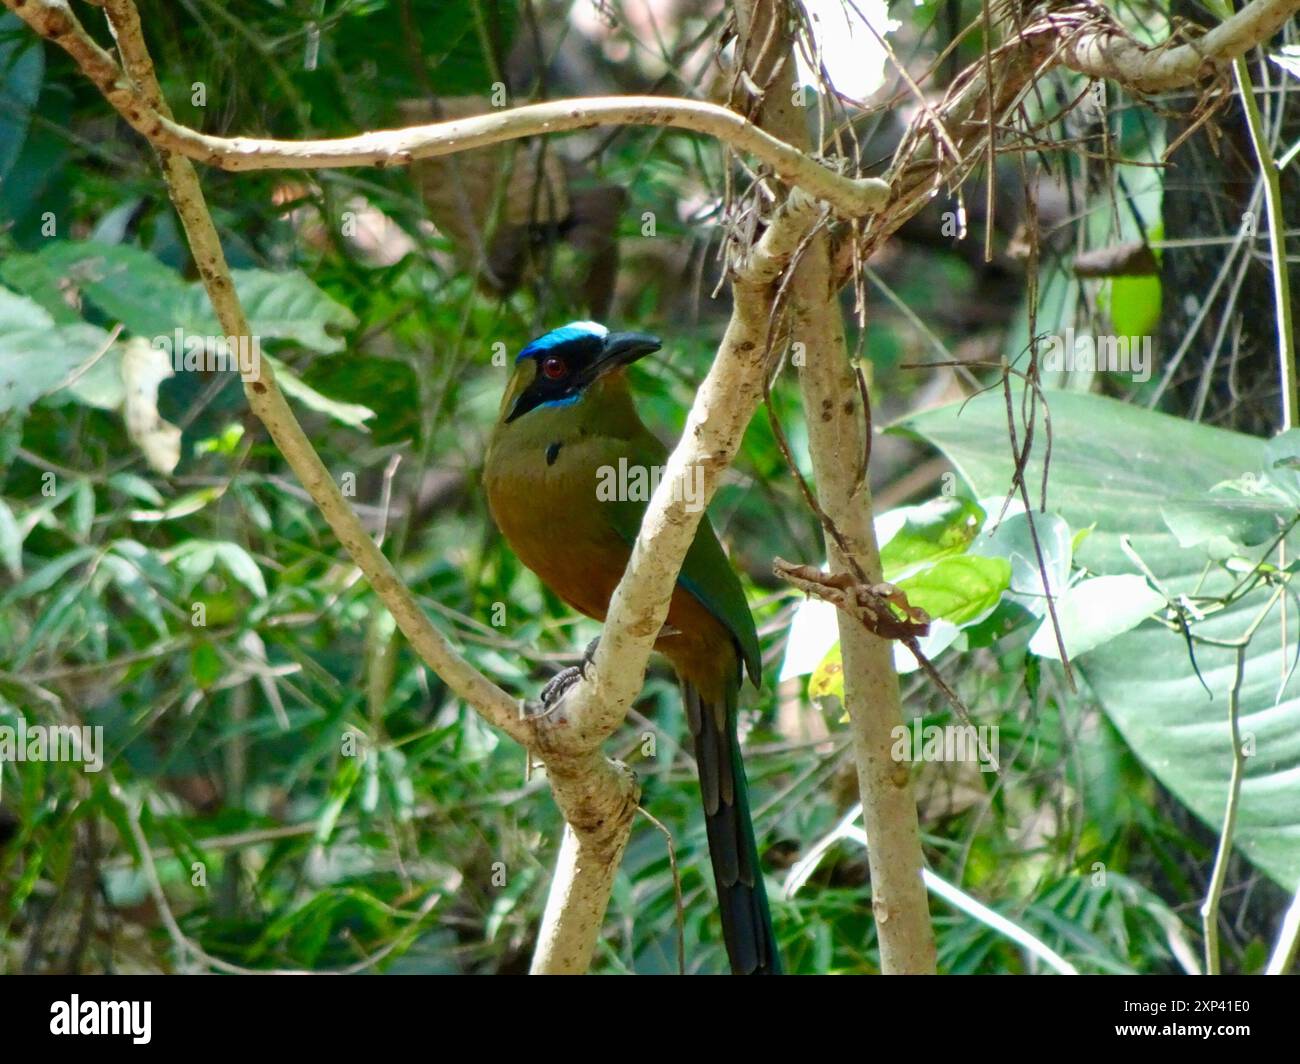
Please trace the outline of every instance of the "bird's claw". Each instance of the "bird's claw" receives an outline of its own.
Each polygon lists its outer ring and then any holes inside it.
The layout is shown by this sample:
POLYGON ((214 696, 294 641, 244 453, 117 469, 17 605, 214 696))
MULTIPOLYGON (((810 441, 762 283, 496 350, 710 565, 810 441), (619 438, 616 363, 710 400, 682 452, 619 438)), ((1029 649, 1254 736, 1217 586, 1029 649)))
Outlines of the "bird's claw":
POLYGON ((551 712, 569 689, 579 681, 587 676, 587 670, 591 665, 599 642, 598 638, 592 640, 586 648, 578 665, 565 668, 551 678, 541 690, 539 697, 544 712, 551 712))

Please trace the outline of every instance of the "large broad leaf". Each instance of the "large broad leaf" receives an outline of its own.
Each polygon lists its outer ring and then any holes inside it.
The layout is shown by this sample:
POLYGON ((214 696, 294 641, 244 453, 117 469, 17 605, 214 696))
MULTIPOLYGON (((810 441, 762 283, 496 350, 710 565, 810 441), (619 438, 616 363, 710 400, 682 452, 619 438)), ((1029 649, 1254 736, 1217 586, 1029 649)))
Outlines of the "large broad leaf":
MULTIPOLYGON (((326 330, 331 327, 348 330, 356 325, 357 320, 350 309, 330 297, 302 272, 276 273, 260 270, 234 270, 233 279, 253 333, 261 338, 290 340, 317 352, 332 353, 343 349, 343 341, 326 330)), ((207 307, 207 295, 200 288, 195 291, 203 306, 207 307)))
POLYGON ((1067 654, 1073 659, 1129 631, 1165 605, 1164 597, 1149 586, 1143 577, 1129 574, 1100 576, 1084 580, 1064 591, 1056 601, 1056 626, 1050 617, 1044 619, 1027 647, 1034 654, 1059 660, 1060 652, 1056 637, 1058 628, 1067 654))
MULTIPOLYGON (((0 279, 46 308, 55 317, 65 305, 61 286, 70 283, 110 319, 121 322, 128 333, 150 340, 158 338, 175 344, 175 330, 191 335, 215 337, 223 334, 201 283, 185 281, 180 274, 140 248, 89 241, 58 241, 34 254, 14 255, 0 267, 0 279)), ((350 310, 327 295, 302 273, 236 269, 232 274, 252 335, 262 340, 288 340, 325 354, 342 349, 342 341, 328 330, 353 328, 357 321, 350 310)))
MULTIPOLYGON (((1272 462, 1264 440, 1198 425, 1087 394, 1049 392, 1053 438, 1047 506, 1075 528, 1096 527, 1077 547, 1076 561, 1095 575, 1141 574, 1120 545, 1123 534, 1169 594, 1224 594, 1240 577, 1213 563, 1209 543, 1183 547, 1163 516, 1209 503, 1213 486, 1261 474, 1272 462)), ((1198 679, 1183 635, 1151 620, 1081 655, 1075 664, 1126 741, 1157 777, 1211 827, 1220 828, 1224 816, 1232 754, 1228 725, 1228 695, 1235 673, 1235 652, 1199 643, 1194 654, 1206 687, 1198 679)), ((1240 705, 1241 730, 1255 748, 1246 763, 1235 842, 1249 859, 1289 890, 1300 884, 1300 671, 1294 671, 1300 622, 1293 605, 1284 623, 1281 608, 1274 608, 1257 631, 1247 653, 1240 705)), ((966 403, 926 412, 906 420, 901 427, 928 440, 945 453, 981 497, 1008 490, 1012 473, 1004 399, 994 392, 966 403)), ((1193 625, 1197 635, 1222 641, 1240 639, 1266 603, 1268 594, 1262 589, 1193 625)), ((1036 493, 1043 472, 1040 443, 1025 477, 1036 493)))
POLYGON ((128 333, 143 337, 168 336, 178 327, 206 333, 214 331, 188 319, 185 313, 190 285, 176 272, 143 250, 125 245, 101 244, 89 241, 54 241, 36 254, 16 256, 2 268, 4 281, 48 307, 63 298, 59 286, 70 284, 114 322, 121 322, 128 333))
POLYGON ((107 337, 101 330, 89 325, 56 326, 50 315, 33 301, 0 288, 0 412, 24 410, 43 395, 57 388, 81 365, 88 363, 105 344, 107 337))
POLYGON ((7 12, 0 15, 0 103, 0 183, 2 187, 20 154, 30 126, 32 111, 40 94, 44 72, 44 51, 38 38, 28 32, 26 26, 14 15, 7 12))

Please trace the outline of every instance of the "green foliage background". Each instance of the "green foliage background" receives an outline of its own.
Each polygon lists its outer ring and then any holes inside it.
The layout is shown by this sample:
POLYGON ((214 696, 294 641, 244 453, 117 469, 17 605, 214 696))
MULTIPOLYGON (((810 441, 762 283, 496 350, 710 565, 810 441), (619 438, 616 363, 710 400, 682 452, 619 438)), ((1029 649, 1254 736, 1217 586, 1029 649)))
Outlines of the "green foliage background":
MULTIPOLYGON (((115 412, 65 392, 0 414, 0 724, 80 721, 105 728, 108 768, 96 775, 59 763, 0 766, 0 971, 173 971, 223 964, 258 969, 367 967, 389 972, 505 972, 525 969, 561 828, 544 783, 413 657, 248 412, 234 376, 181 374, 161 385, 159 413, 183 429, 182 460, 172 477, 152 473, 115 412), (207 956, 177 947, 150 892, 151 867, 184 936, 207 956), (192 624, 194 602, 206 606, 206 627, 192 624)), ((233 175, 201 173, 230 262, 267 286, 265 312, 270 351, 311 389, 297 408, 329 469, 354 478, 357 503, 424 607, 481 670, 526 697, 597 633, 524 572, 493 530, 477 482, 505 371, 491 358, 572 315, 563 284, 497 301, 478 292, 430 221, 408 173, 361 170, 233 175), (396 261, 380 263, 340 235, 335 219, 361 197, 411 242, 396 261), (373 410, 361 426, 332 400, 373 410)), ((1078 697, 1027 653, 1025 628, 944 657, 940 666, 982 722, 1000 726, 1004 768, 996 777, 938 764, 917 770, 927 854, 935 871, 1022 923, 1085 972, 1178 972, 1175 943, 1192 939, 1216 839, 1145 766, 1085 689, 1078 697)), ((179 120, 210 132, 307 138, 398 125, 402 99, 489 92, 529 21, 517 3, 366 0, 331 5, 313 32, 309 4, 141 3, 162 84, 179 120)), ((153 158, 61 54, 0 16, 0 286, 46 311, 55 327, 167 334, 195 279, 153 158)), ((762 415, 711 510, 749 589, 763 639, 767 681, 746 706, 746 755, 759 830, 774 877, 833 829, 857 797, 840 711, 808 701, 802 681, 775 682, 797 597, 771 576, 773 556, 818 563, 822 539, 762 415)), ((678 206, 721 195, 724 163, 714 147, 679 133, 634 130, 579 141, 600 177, 627 190, 619 325, 662 333, 665 356, 634 373, 644 419, 667 439, 676 435, 725 322, 725 300, 691 299, 645 252, 641 212, 655 212, 656 237, 712 270, 717 234, 678 206)), ((976 334, 987 349, 1015 348, 1026 318, 1013 298, 973 327, 963 314, 986 298, 978 269, 951 250, 911 249, 891 288, 923 323, 883 308, 862 334, 880 423, 911 408, 927 378, 903 366, 976 334)), ((638 770, 646 808, 672 831, 682 872, 687 969, 716 972, 724 966, 691 761, 671 676, 656 668, 634 715, 609 749, 638 770)), ((791 971, 865 973, 878 969, 863 851, 840 841, 797 895, 773 905, 791 971)), ((597 971, 671 971, 676 967, 673 881, 663 835, 638 822, 613 898, 597 971)), ((1261 968, 1284 893, 1246 863, 1234 860, 1225 912, 1230 970, 1261 968)), ((952 973, 1038 971, 1018 946, 936 901, 941 970, 952 973)), ((547 39, 586 50, 589 74, 562 67, 550 95, 645 89, 639 62, 662 47, 642 37, 620 63, 561 28, 547 39)), ((773 405, 807 473, 798 397, 786 374, 773 405)), ((895 444, 876 460, 885 490, 926 458, 920 446, 895 444)), ((915 673, 903 692, 929 723, 949 721, 948 705, 915 673)), ((716 4, 684 4, 673 40, 689 40, 718 23, 716 4)), ((562 27, 567 4, 534 4, 541 25, 562 27)), ((916 39, 938 32, 929 7, 916 9, 916 39)), ((1156 141, 1126 117, 1124 130, 1149 147, 1156 141)), ((541 91, 536 79, 512 87, 516 100, 541 91)), ((893 499, 937 494, 933 479, 893 499)))

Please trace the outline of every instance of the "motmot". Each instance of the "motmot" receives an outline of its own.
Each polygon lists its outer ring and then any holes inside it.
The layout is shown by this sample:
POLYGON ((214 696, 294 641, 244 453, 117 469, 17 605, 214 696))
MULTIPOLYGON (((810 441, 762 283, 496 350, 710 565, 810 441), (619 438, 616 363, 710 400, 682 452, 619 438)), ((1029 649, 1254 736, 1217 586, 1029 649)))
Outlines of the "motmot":
MULTIPOLYGON (((484 479, 489 506, 498 527, 518 558, 569 606, 601 622, 625 569, 647 504, 642 500, 614 498, 597 487, 611 469, 659 470, 667 458, 666 448, 639 418, 628 383, 627 366, 662 346, 657 337, 633 332, 612 332, 596 322, 575 321, 544 334, 519 351, 486 452, 484 479)), ((738 702, 745 670, 756 687, 760 683, 761 661, 757 631, 740 583, 705 514, 683 562, 655 648, 672 663, 681 685, 687 722, 692 736, 725 944, 733 974, 776 974, 781 969, 761 871, 737 733, 738 702)), ((556 678, 543 693, 544 703, 580 675, 581 665, 556 678)))

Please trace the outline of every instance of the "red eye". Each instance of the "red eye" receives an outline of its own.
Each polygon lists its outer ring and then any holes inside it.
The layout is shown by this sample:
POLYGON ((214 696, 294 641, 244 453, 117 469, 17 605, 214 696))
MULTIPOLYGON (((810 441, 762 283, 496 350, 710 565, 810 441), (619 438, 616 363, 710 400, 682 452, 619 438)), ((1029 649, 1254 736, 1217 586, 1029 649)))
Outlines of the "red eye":
POLYGON ((552 355, 545 358, 540 366, 542 375, 551 380, 559 380, 567 374, 567 367, 565 361, 561 357, 552 355))

